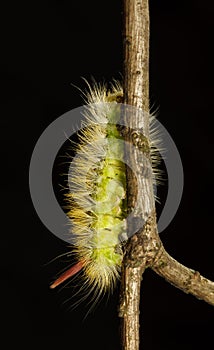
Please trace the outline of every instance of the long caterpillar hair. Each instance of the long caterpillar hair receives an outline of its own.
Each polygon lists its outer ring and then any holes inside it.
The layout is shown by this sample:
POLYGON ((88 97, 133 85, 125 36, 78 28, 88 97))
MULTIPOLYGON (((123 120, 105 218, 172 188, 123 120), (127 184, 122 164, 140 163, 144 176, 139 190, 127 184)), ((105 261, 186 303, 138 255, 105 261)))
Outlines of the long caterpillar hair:
MULTIPOLYGON (((123 161, 124 151, 121 141, 122 137, 117 125, 120 118, 120 104, 123 100, 123 91, 119 82, 114 81, 109 90, 103 85, 94 83, 92 87, 88 83, 88 91, 85 95, 86 109, 85 116, 86 122, 79 134, 79 143, 72 146, 76 156, 72 160, 68 175, 68 191, 65 195, 65 199, 68 210, 67 214, 72 226, 72 234, 75 239, 74 251, 77 258, 77 263, 65 272, 51 284, 50 288, 55 288, 81 270, 84 278, 84 285, 89 291, 93 291, 97 299, 103 293, 113 289, 120 275, 121 264, 123 259, 122 238, 126 233, 127 204, 126 199, 126 176, 125 165, 123 161)), ((150 116, 150 136, 148 140, 152 165, 153 177, 157 180, 159 173, 157 169, 158 158, 157 153, 157 134, 153 127, 154 115, 150 116)))

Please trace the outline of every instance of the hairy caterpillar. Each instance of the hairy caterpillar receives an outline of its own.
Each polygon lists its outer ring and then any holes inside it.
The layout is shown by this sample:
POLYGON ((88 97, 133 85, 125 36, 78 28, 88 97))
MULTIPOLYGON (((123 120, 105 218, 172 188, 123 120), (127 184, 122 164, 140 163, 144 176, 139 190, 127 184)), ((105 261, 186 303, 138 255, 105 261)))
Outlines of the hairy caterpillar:
MULTIPOLYGON (((71 164, 68 176, 69 192, 65 195, 69 210, 67 214, 72 224, 72 233, 76 239, 74 249, 78 262, 59 277, 50 287, 54 288, 81 270, 82 269, 86 285, 99 294, 113 288, 119 276, 123 254, 121 241, 126 233, 126 218, 127 214, 126 195, 126 184, 125 165, 123 161, 123 154, 124 150, 120 141, 122 138, 117 126, 120 118, 120 103, 123 97, 122 88, 118 82, 114 82, 109 92, 104 85, 94 84, 93 88, 89 87, 89 91, 86 95, 87 109, 85 115, 87 122, 84 126, 79 136, 80 143, 74 145, 76 155, 71 164)), ((150 138, 148 142, 152 165, 153 176, 157 179, 157 173, 156 166, 158 161, 156 143, 156 133, 151 126, 150 138)), ((151 116, 151 125, 154 116, 151 116)))

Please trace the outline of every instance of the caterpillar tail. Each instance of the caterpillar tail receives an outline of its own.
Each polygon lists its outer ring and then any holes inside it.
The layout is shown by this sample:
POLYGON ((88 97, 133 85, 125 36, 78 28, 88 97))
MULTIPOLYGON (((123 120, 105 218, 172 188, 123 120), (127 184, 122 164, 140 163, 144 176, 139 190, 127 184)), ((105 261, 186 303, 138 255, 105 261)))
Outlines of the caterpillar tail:
POLYGON ((51 289, 53 289, 61 284, 73 276, 77 273, 83 268, 84 264, 84 262, 83 261, 79 261, 78 263, 74 265, 70 268, 60 275, 60 277, 55 280, 50 286, 51 289))

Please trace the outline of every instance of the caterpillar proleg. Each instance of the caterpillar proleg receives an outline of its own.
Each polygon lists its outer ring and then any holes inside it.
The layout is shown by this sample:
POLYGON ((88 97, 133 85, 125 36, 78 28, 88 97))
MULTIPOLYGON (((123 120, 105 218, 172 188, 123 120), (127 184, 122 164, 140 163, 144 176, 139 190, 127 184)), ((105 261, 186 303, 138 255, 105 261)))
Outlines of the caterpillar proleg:
MULTIPOLYGON (((69 209, 67 214, 72 225, 72 233, 75 238, 74 251, 77 257, 78 262, 59 277, 50 287, 54 288, 81 270, 84 276, 86 285, 100 294, 113 288, 120 274, 120 270, 123 257, 122 239, 126 234, 127 205, 126 200, 126 177, 124 157, 123 140, 118 127, 121 113, 121 104, 123 96, 122 88, 118 82, 114 82, 109 92, 104 85, 94 84, 93 88, 88 85, 89 91, 86 95, 87 102, 85 115, 86 121, 79 136, 79 143, 74 145, 75 155, 69 168, 68 181, 69 188, 65 198, 69 209)), ((156 142, 156 132, 152 131, 153 117, 151 116, 151 126, 150 139, 146 140, 149 147, 153 176, 157 178, 156 166, 158 161, 156 142)))

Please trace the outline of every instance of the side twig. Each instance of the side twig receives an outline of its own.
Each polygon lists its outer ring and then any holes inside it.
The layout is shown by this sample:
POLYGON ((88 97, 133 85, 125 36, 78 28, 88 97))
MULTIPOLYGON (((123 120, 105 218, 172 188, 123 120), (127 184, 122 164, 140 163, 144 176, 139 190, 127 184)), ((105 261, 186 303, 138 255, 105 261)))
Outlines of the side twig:
POLYGON ((165 280, 169 282, 186 293, 194 295, 196 298, 201 299, 210 304, 214 306, 214 282, 211 281, 202 276, 199 272, 186 267, 174 259, 163 249, 161 256, 159 254, 159 259, 157 259, 151 267, 156 273, 165 278, 165 280))

